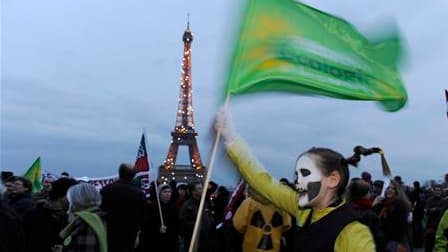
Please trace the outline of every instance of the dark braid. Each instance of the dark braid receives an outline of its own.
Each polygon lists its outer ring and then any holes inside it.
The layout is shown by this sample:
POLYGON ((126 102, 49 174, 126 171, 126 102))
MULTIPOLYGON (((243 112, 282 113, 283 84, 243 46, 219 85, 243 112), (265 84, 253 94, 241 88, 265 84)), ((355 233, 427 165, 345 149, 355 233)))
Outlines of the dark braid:
POLYGON ((352 156, 347 158, 343 161, 341 161, 341 162, 349 164, 356 167, 361 159, 361 155, 366 156, 376 153, 381 153, 382 151, 379 147, 366 148, 362 146, 355 146, 353 150, 354 152, 352 156))

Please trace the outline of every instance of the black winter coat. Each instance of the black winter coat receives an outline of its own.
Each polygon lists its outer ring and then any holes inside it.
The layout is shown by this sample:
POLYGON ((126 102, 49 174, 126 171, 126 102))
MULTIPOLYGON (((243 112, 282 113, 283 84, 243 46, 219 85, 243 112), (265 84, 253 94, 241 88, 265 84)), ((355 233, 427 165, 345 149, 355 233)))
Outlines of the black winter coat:
POLYGON ((45 200, 42 200, 37 203, 35 207, 26 212, 23 218, 24 228, 27 247, 27 251, 34 251, 51 252, 54 245, 59 244, 63 242, 58 233, 68 224, 68 217, 65 209, 60 208, 45 200))
POLYGON ((4 203, 4 202, 0 200, 0 252, 25 252, 25 242, 24 237, 21 220, 15 211, 4 203))
POLYGON ((135 186, 127 182, 120 180, 112 184, 108 185, 101 190, 102 198, 102 202, 101 209, 106 213, 106 217, 108 240, 108 247, 110 252, 125 252, 134 251, 135 243, 138 231, 141 229, 141 224, 147 219, 146 206, 146 202, 144 194, 135 186))

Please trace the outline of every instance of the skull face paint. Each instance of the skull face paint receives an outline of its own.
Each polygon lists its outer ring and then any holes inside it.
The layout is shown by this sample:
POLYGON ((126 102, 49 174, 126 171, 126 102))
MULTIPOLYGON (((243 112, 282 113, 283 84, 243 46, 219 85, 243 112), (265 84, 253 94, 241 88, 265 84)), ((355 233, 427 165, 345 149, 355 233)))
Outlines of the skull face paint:
POLYGON ((314 199, 318 195, 320 191, 322 177, 321 172, 315 163, 312 156, 305 154, 298 159, 296 166, 296 188, 299 193, 298 203, 299 207, 303 207, 308 206, 308 203, 314 199))

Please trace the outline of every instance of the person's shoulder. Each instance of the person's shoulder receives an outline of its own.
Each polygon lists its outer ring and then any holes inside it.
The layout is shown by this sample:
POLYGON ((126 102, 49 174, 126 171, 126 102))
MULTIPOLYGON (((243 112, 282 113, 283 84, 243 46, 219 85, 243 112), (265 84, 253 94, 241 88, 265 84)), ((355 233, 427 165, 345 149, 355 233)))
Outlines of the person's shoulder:
POLYGON ((26 210, 23 215, 23 219, 26 220, 30 218, 30 217, 34 219, 37 218, 41 218, 42 216, 51 215, 52 212, 49 206, 48 207, 49 203, 45 201, 39 201, 34 203, 33 206, 26 210))
POLYGON ((365 225, 360 222, 355 220, 346 225, 340 233, 337 238, 335 245, 335 251, 375 251, 375 244, 371 233, 369 227, 365 225))
POLYGON ((354 220, 346 225, 344 229, 355 231, 360 231, 369 230, 368 226, 364 224, 359 220, 354 220))
POLYGON ((123 183, 119 181, 117 181, 115 182, 107 185, 101 189, 102 194, 103 193, 105 192, 105 193, 117 191, 126 191, 133 190, 133 188, 135 188, 132 184, 128 183, 123 183))
POLYGON ((30 207, 34 206, 34 202, 31 196, 24 195, 20 197, 15 201, 15 205, 17 206, 30 208, 30 207))

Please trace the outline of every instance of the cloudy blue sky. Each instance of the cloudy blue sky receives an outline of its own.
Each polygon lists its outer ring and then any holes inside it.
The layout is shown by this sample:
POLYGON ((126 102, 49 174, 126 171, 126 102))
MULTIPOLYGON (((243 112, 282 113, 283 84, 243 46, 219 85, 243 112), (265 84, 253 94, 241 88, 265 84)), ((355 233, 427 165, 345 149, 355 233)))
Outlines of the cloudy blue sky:
MULTIPOLYGON (((183 44, 181 38, 186 25, 186 17, 189 12, 191 27, 194 33, 193 50, 193 98, 200 151, 204 162, 208 164, 214 135, 210 127, 217 109, 219 93, 225 77, 227 58, 232 49, 231 40, 240 8, 239 0, 158 1, 74 0, 25 0, 15 1, 1 0, 1 156, 0 169, 23 173, 39 155, 44 169, 56 173, 68 171, 75 176, 99 177, 113 175, 121 162, 134 162, 142 129, 146 129, 151 160, 155 167, 161 164, 166 155, 175 121, 183 44)), ((344 0, 336 1, 310 0, 305 2, 317 8, 344 18, 366 33, 388 23, 395 22, 406 41, 408 52, 408 62, 401 72, 409 95, 408 105, 396 113, 386 113, 373 103, 288 95, 267 94, 232 98, 231 105, 237 130, 249 143, 258 157, 275 176, 292 178, 292 172, 297 155, 312 146, 327 146, 349 156, 354 145, 379 146, 384 149, 394 175, 401 175, 408 184, 413 180, 440 179, 448 170, 448 124, 443 90, 448 87, 446 76, 448 65, 448 35, 444 19, 448 9, 448 2, 444 0, 424 1, 385 0, 367 1, 344 0)), ((238 177, 220 146, 212 180, 231 186, 238 177)), ((352 175, 357 176, 363 170, 371 171, 375 178, 380 178, 380 158, 368 157, 352 175)), ((186 150, 181 148, 180 161, 186 162, 186 150)))

